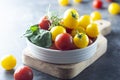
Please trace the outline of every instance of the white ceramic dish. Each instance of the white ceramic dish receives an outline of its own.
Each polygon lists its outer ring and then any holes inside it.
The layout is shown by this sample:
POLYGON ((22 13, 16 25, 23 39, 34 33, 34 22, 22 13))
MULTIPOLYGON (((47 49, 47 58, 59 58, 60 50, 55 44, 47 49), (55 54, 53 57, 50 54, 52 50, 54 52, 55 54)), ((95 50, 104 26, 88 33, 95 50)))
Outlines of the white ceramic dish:
POLYGON ((27 44, 28 48, 31 50, 33 56, 43 61, 49 62, 50 63, 61 64, 65 64, 76 63, 86 60, 90 58, 95 54, 97 47, 97 38, 96 41, 94 43, 85 48, 81 49, 69 50, 65 51, 57 50, 49 49, 41 47, 38 46, 32 43, 27 39, 27 44))

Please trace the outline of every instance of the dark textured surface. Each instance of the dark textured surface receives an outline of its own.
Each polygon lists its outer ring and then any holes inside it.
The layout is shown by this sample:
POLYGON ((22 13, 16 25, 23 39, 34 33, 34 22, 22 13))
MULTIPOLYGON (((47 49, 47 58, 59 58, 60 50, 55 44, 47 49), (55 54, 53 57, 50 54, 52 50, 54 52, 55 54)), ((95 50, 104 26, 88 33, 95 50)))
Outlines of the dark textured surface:
MULTIPOLYGON (((95 9, 92 8, 92 0, 82 0, 85 1, 81 4, 75 4, 71 2, 71 5, 67 7, 60 7, 57 2, 57 0, 0 0, 0 58, 6 54, 13 54, 17 59, 17 65, 15 68, 15 70, 18 66, 23 65, 21 57, 22 51, 26 46, 25 39, 21 37, 22 35, 25 31, 30 25, 38 23, 40 19, 40 17, 44 15, 49 4, 51 4, 51 10, 54 11, 58 11, 62 13, 64 11, 68 8, 72 7, 77 9, 79 11, 80 15, 86 14, 90 14, 91 12, 95 10, 95 9)), ((112 24, 112 32, 108 35, 106 36, 108 40, 108 49, 105 55, 104 55, 98 60, 93 64, 85 70, 75 78, 72 80, 120 80, 120 15, 113 16, 108 13, 107 9, 108 3, 107 3, 103 0, 104 2, 104 8, 98 11, 102 12, 103 18, 111 22, 112 24)), ((32 80, 61 80, 48 75, 41 72, 39 72, 33 69, 34 75, 34 79, 32 80)), ((10 71, 7 71, 3 70, 0 66, 0 80, 13 80, 13 76, 14 70, 10 71)))

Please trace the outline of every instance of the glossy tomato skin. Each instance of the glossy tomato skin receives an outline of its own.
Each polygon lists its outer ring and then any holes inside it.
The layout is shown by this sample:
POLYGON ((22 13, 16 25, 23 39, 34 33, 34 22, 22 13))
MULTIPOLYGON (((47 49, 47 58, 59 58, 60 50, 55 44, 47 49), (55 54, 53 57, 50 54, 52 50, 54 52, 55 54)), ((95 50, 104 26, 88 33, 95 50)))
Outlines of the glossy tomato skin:
POLYGON ((114 0, 105 0, 108 2, 112 2, 114 0))
POLYGON ((39 26, 42 30, 43 29, 48 30, 50 25, 51 25, 51 23, 49 19, 48 20, 48 16, 43 16, 40 21, 39 26))
POLYGON ((31 69, 27 66, 22 66, 18 68, 14 73, 14 80, 33 80, 33 73, 31 69))
POLYGON ((66 32, 70 34, 72 31, 72 29, 66 28, 66 32))
POLYGON ((98 9, 102 8, 103 2, 100 0, 94 0, 93 3, 93 7, 97 9, 98 9))
POLYGON ((54 41, 52 45, 50 48, 50 49, 57 50, 58 50, 57 47, 56 48, 54 41))
POLYGON ((60 50, 71 50, 73 47, 73 40, 72 36, 68 33, 62 33, 58 35, 55 40, 55 46, 60 50))

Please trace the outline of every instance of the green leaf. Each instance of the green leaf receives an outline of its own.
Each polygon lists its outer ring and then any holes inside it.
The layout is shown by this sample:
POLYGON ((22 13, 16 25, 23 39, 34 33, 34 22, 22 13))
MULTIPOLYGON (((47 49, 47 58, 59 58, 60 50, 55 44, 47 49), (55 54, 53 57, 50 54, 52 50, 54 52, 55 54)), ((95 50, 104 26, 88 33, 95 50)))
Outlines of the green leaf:
POLYGON ((37 45, 42 47, 49 48, 52 44, 52 37, 50 31, 45 30, 41 29, 40 29, 38 34, 33 34, 29 39, 31 42, 37 45))
POLYGON ((34 34, 38 34, 39 30, 39 29, 38 25, 34 25, 30 27, 31 28, 27 30, 24 35, 25 37, 29 37, 33 35, 34 34))
POLYGON ((30 30, 33 32, 37 31, 39 29, 38 25, 34 25, 30 27, 30 30))
POLYGON ((33 32, 31 30, 27 30, 25 34, 24 35, 25 37, 29 37, 32 36, 33 32))

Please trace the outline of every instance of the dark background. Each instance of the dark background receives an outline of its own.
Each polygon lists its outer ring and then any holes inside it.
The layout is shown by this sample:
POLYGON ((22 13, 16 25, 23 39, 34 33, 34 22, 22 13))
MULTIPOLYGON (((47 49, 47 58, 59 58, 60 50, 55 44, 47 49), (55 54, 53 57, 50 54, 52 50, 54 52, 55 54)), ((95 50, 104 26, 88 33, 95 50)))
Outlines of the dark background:
MULTIPOLYGON (((7 54, 13 54, 17 59, 17 65, 14 70, 11 71, 5 71, 0 65, 0 80, 14 80, 13 78, 13 74, 15 69, 19 66, 23 65, 21 57, 23 49, 26 47, 26 43, 24 38, 23 35, 26 30, 30 25, 37 24, 42 16, 46 13, 46 9, 47 9, 49 4, 51 4, 51 6, 50 10, 53 11, 57 11, 63 14, 63 12, 67 9, 72 7, 77 9, 78 10, 80 15, 86 14, 90 14, 93 11, 97 9, 95 9, 92 8, 92 0, 82 0, 85 1, 81 4, 74 4, 71 0, 71 5, 66 7, 62 7, 58 5, 57 0, 0 0, 0 58, 7 54)), ((103 4, 103 9, 97 10, 100 11, 101 12, 103 19, 110 21, 112 23, 111 28, 112 26, 112 32, 108 35, 106 36, 108 40, 108 49, 106 53, 99 59, 94 63, 86 69, 76 77, 72 80, 120 80, 120 15, 113 16, 108 13, 107 8, 109 4, 103 0, 104 6, 103 4)), ((61 80, 43 73, 41 72, 39 72, 33 69, 34 75, 34 79, 32 80, 61 80)))

